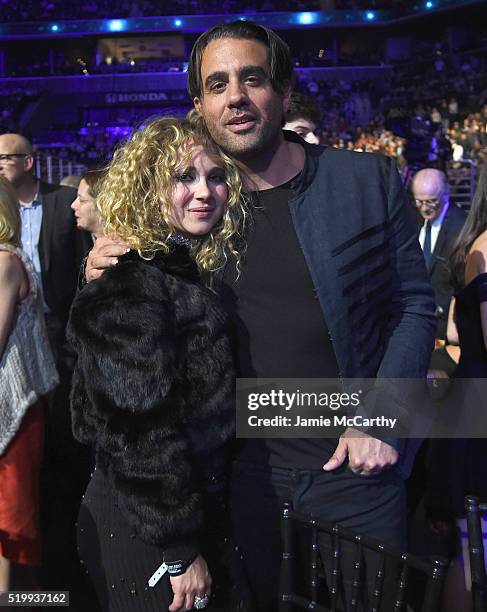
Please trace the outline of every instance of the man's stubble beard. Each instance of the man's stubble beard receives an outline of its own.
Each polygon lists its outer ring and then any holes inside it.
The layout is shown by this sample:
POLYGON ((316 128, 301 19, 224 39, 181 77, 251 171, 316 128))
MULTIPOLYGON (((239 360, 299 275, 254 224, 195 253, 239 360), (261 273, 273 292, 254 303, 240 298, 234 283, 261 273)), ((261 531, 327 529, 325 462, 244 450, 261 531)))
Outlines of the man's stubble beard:
POLYGON ((281 128, 268 121, 258 126, 256 131, 247 135, 241 136, 232 133, 224 128, 219 131, 212 126, 207 124, 207 127, 213 140, 228 154, 241 161, 245 161, 263 153, 270 151, 274 149, 274 143, 278 141, 281 128))

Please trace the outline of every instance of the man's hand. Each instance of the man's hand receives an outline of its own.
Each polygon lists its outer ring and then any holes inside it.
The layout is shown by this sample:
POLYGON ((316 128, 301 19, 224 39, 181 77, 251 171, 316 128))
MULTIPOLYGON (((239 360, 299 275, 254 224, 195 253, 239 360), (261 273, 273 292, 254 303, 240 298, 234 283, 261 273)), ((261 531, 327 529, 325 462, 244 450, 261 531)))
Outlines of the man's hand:
POLYGON ((170 612, 188 611, 193 609, 194 601, 195 596, 204 597, 205 595, 210 596, 212 580, 206 563, 202 556, 198 555, 193 562, 188 568, 185 573, 180 576, 170 577, 171 585, 174 593, 174 597, 169 609, 170 612))
POLYGON ((104 236, 100 236, 96 241, 93 248, 90 252, 87 259, 85 271, 85 276, 88 283, 98 278, 103 274, 104 270, 118 263, 118 257, 129 251, 128 245, 120 240, 115 239, 104 236))
POLYGON ((333 471, 342 465, 348 456, 349 464, 349 468, 355 473, 359 475, 366 476, 377 474, 391 467, 398 461, 399 455, 397 451, 389 445, 365 433, 359 431, 349 427, 341 436, 335 452, 328 462, 323 467, 323 471, 333 471))

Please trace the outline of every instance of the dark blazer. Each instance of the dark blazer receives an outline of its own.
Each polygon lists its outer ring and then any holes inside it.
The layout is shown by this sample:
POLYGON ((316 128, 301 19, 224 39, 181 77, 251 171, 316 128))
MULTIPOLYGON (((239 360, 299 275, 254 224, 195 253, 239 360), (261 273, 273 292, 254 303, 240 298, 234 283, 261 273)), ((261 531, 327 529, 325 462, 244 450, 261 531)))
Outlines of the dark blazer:
MULTIPOLYGON (((341 376, 345 378, 425 378, 434 342, 436 322, 434 296, 417 236, 417 231, 394 160, 385 156, 326 148, 306 143, 290 132, 285 132, 286 138, 300 143, 306 150, 305 167, 292 184, 293 195, 289 205, 294 224, 332 340, 341 376)), ((408 451, 410 440, 400 440, 380 434, 376 436, 396 447, 402 455, 400 468, 404 476, 408 473, 414 453, 408 451)))
POLYGON ((184 247, 176 247, 171 255, 158 254, 148 262, 132 252, 120 258, 118 265, 105 271, 102 277, 86 286, 74 300, 67 334, 78 355, 73 380, 71 403, 74 436, 95 448, 97 467, 106 474, 114 490, 117 503, 126 520, 146 543, 161 546, 166 561, 192 559, 198 551, 199 537, 203 524, 203 500, 207 505, 210 494, 219 491, 224 480, 227 443, 234 435, 234 369, 227 333, 227 318, 214 294, 199 284, 195 266, 184 247))
POLYGON ((453 293, 448 262, 453 246, 465 222, 467 215, 464 211, 454 204, 450 204, 449 208, 442 223, 432 255, 429 267, 430 278, 434 289, 437 309, 436 312, 438 321, 437 332, 437 337, 442 339, 446 338, 446 333, 449 305, 453 293))
POLYGON ((42 221, 39 240, 39 255, 42 273, 42 281, 44 292, 44 297, 51 312, 51 318, 55 318, 63 330, 65 326, 69 315, 69 310, 77 288, 79 270, 82 258, 92 243, 89 233, 82 230, 77 229, 75 217, 70 205, 76 197, 76 190, 68 187, 51 184, 40 181, 40 191, 42 198, 42 221))

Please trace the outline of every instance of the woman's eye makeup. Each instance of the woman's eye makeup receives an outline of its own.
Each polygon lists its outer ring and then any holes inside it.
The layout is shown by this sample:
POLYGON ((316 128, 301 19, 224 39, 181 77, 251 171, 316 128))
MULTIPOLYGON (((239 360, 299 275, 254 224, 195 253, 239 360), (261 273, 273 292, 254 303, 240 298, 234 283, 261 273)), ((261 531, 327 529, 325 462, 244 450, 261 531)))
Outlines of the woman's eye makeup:
POLYGON ((195 179, 194 171, 193 171, 189 169, 187 170, 181 170, 176 172, 175 175, 175 180, 182 182, 190 182, 195 179))
MULTIPOLYGON (((175 173, 174 178, 176 181, 183 182, 192 182, 198 178, 194 170, 182 170, 175 173)), ((219 183, 225 182, 225 172, 218 170, 207 175, 207 180, 212 182, 219 183)))
POLYGON ((208 180, 211 180, 212 182, 221 183, 225 182, 225 174, 222 172, 216 172, 209 175, 208 180))

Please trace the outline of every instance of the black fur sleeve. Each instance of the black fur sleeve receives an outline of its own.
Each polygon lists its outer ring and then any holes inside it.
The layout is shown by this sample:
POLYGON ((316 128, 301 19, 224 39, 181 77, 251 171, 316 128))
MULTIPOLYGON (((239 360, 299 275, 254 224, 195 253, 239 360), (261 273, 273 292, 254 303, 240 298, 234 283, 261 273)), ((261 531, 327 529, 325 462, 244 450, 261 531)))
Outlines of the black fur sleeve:
POLYGON ((202 522, 201 497, 195 483, 186 437, 182 431, 183 409, 176 365, 176 346, 171 304, 165 287, 164 274, 150 265, 140 262, 126 262, 106 271, 101 279, 89 284, 79 293, 72 308, 68 334, 78 354, 72 397, 74 435, 84 442, 90 441, 96 448, 98 464, 102 463, 117 493, 119 506, 129 523, 144 541, 164 547, 166 560, 189 559, 197 553, 197 534, 202 522))

